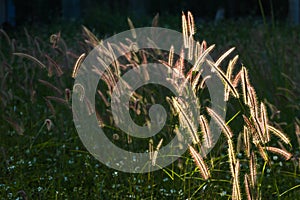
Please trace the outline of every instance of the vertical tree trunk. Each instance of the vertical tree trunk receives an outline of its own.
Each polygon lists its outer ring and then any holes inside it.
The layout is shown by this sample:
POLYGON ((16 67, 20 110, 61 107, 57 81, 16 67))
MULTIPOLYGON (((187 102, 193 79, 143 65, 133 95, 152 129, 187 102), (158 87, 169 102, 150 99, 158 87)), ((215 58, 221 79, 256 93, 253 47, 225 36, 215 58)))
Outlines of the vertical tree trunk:
POLYGON ((300 0, 289 0, 289 19, 291 23, 298 25, 300 22, 300 0))

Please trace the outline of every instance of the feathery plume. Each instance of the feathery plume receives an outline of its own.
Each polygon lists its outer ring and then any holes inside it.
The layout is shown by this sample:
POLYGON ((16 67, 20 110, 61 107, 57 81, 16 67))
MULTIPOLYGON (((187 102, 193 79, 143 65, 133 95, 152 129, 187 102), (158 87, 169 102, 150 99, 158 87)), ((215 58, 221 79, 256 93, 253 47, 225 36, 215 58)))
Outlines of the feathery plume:
POLYGON ((153 19, 152 22, 152 27, 158 27, 159 23, 159 13, 157 13, 153 19))
MULTIPOLYGON (((227 68, 226 75, 226 76, 231 83, 231 78, 233 69, 238 59, 238 55, 237 55, 231 60, 230 61, 227 68)), ((228 101, 229 99, 229 94, 231 90, 230 89, 227 83, 225 85, 224 91, 225 89, 224 94, 224 101, 228 101)), ((231 85, 234 87, 236 87, 233 84, 231 85)))
POLYGON ((207 110, 210 115, 217 123, 222 130, 224 134, 225 134, 228 139, 230 139, 233 135, 232 131, 230 130, 229 126, 227 126, 223 120, 216 112, 211 109, 207 107, 207 110))
POLYGON ((200 55, 201 51, 201 46, 199 41, 197 41, 195 47, 194 55, 194 59, 197 60, 200 55))
POLYGON ((194 161, 199 169, 201 174, 203 178, 204 179, 206 180, 210 178, 210 174, 209 170, 200 154, 191 146, 189 144, 189 149, 190 153, 194 160, 194 161))
POLYGON ((154 149, 153 145, 153 141, 152 137, 149 141, 149 159, 152 160, 153 156, 154 149))
POLYGON ((212 45, 206 49, 205 50, 202 54, 201 52, 201 54, 196 61, 192 69, 192 71, 199 71, 202 66, 202 64, 206 61, 208 60, 206 58, 210 52, 214 49, 215 45, 212 45))
POLYGON ((270 136, 269 131, 267 127, 268 121, 266 108, 263 102, 261 102, 260 108, 261 120, 263 135, 263 136, 265 140, 265 142, 269 142, 270 140, 270 136))
POLYGON ((277 136, 284 142, 287 144, 290 144, 290 141, 288 137, 283 133, 274 127, 270 125, 267 125, 269 131, 270 131, 277 136))
POLYGON ((263 144, 265 144, 266 143, 263 132, 260 121, 259 120, 255 115, 253 118, 253 121, 255 126, 256 132, 259 138, 259 141, 263 144))
POLYGON ((256 94, 255 89, 251 86, 250 85, 246 88, 248 89, 248 93, 249 105, 248 103, 250 110, 251 116, 256 116, 258 119, 258 106, 256 94))
POLYGON ((187 20, 185 15, 183 11, 182 14, 182 30, 183 34, 184 46, 186 48, 188 48, 188 37, 189 39, 188 34, 187 20))
POLYGON ((191 12, 189 10, 188 12, 188 17, 187 21, 190 35, 194 35, 196 31, 195 30, 194 18, 191 12))
POLYGON ((215 66, 218 67, 221 63, 231 52, 235 50, 235 47, 232 48, 228 50, 223 54, 222 53, 222 57, 221 55, 215 63, 215 66))
POLYGON ((228 85, 232 92, 234 97, 237 98, 239 98, 239 95, 237 91, 230 81, 223 72, 216 64, 209 60, 207 60, 208 64, 214 69, 216 70, 220 78, 228 85))
POLYGON ((188 131, 190 134, 192 138, 193 144, 196 144, 200 142, 200 140, 197 133, 197 128, 193 122, 191 121, 189 116, 188 113, 186 113, 184 108, 183 108, 181 104, 176 98, 172 97, 172 103, 177 112, 178 114, 179 112, 179 118, 182 123, 186 126, 188 131))
POLYGON ((86 54, 84 53, 80 55, 76 61, 76 62, 74 66, 72 74, 72 78, 76 78, 77 74, 82 62, 83 62, 84 59, 86 54))
POLYGON ((170 48, 168 61, 168 65, 171 67, 173 66, 174 52, 174 48, 173 44, 170 48))
POLYGON ((247 196, 247 200, 252 200, 251 190, 249 186, 249 178, 248 174, 245 174, 244 177, 244 181, 246 194, 247 196))
POLYGON ((188 47, 188 59, 191 60, 193 59, 194 47, 194 40, 193 35, 191 35, 189 36, 188 47))
POLYGON ((12 54, 20 57, 24 57, 33 61, 38 64, 41 68, 45 68, 46 70, 46 66, 40 61, 36 58, 28 54, 22 53, 14 53, 12 54))
POLYGON ((239 173, 240 167, 239 160, 237 160, 235 167, 235 172, 233 176, 233 188, 232 199, 235 200, 241 200, 242 198, 241 199, 241 194, 239 182, 239 173))
POLYGON ((236 157, 233 145, 233 141, 230 139, 227 140, 228 145, 228 149, 229 159, 232 164, 232 170, 234 170, 234 167, 236 163, 236 157))
POLYGON ((155 166, 156 165, 157 155, 158 157, 158 152, 162 144, 163 140, 164 139, 161 139, 158 144, 155 151, 154 150, 152 157, 153 155, 152 160, 152 166, 155 166))
POLYGON ((258 148, 260 154, 265 161, 266 162, 270 161, 269 160, 268 156, 266 152, 263 147, 259 144, 257 144, 257 148, 258 148))
POLYGON ((242 70, 240 70, 233 80, 232 83, 233 87, 237 87, 241 79, 242 70))
POLYGON ((127 18, 128 24, 130 28, 131 32, 132 35, 135 40, 137 36, 136 33, 135 28, 133 24, 133 23, 130 18, 127 18))
POLYGON ((44 123, 45 124, 48 131, 50 131, 53 125, 53 123, 50 119, 46 119, 44 123))
POLYGON ((250 174, 250 181, 251 179, 250 184, 253 189, 254 188, 256 184, 257 177, 256 162, 256 157, 254 152, 252 152, 250 158, 249 162, 250 174))
POLYGON ((212 145, 212 138, 209 126, 207 120, 204 115, 200 115, 199 122, 200 120, 200 126, 203 133, 203 135, 204 141, 207 147, 211 147, 212 145))
POLYGON ((248 95, 249 88, 248 90, 249 85, 248 78, 248 74, 247 69, 243 66, 242 65, 241 74, 242 88, 243 92, 244 102, 246 105, 250 105, 250 103, 248 102, 250 102, 248 98, 249 98, 249 93, 248 95))
POLYGON ((207 76, 205 76, 201 82, 199 86, 201 90, 202 89, 206 86, 205 85, 206 81, 210 78, 212 77, 209 75, 207 76))
POLYGON ((248 130, 247 126, 244 126, 243 132, 243 136, 245 149, 246 154, 249 159, 250 156, 250 137, 249 128, 248 130))
POLYGON ((289 160, 292 156, 292 154, 282 149, 274 147, 267 146, 266 148, 265 146, 266 150, 267 150, 273 153, 275 153, 279 155, 280 155, 286 159, 284 160, 289 160))
POLYGON ((63 93, 61 90, 52 84, 46 81, 39 79, 38 80, 39 82, 48 87, 52 89, 60 95, 64 94, 63 93))

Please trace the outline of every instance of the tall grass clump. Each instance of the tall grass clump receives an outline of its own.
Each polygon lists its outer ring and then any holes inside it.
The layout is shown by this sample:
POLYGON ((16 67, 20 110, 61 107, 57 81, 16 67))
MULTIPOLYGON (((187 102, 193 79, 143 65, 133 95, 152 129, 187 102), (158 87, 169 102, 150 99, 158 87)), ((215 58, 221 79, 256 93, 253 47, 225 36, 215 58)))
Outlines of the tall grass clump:
MULTIPOLYGON (((100 39, 84 25, 80 37, 72 40, 64 36, 63 30, 46 36, 50 38, 46 42, 39 37, 32 36, 25 28, 23 40, 12 39, 5 31, 0 30, 1 82, 0 104, 1 112, 1 126, 0 158, 0 196, 9 199, 61 199, 65 198, 84 199, 158 199, 206 199, 210 197, 220 199, 263 199, 276 198, 297 199, 299 194, 300 166, 299 154, 300 132, 299 109, 297 94, 297 77, 290 77, 288 72, 272 68, 275 61, 269 62, 272 56, 281 62, 281 58, 273 55, 271 48, 262 53, 268 59, 253 59, 251 52, 260 50, 259 44, 253 48, 246 49, 240 46, 242 65, 239 57, 231 54, 236 50, 232 47, 239 36, 247 43, 247 27, 238 34, 233 32, 235 38, 229 43, 220 42, 229 49, 217 49, 223 53, 219 56, 213 51, 219 45, 211 45, 206 41, 198 41, 192 46, 189 41, 198 37, 196 30, 204 35, 207 30, 219 40, 227 35, 218 33, 209 27, 201 29, 195 24, 193 15, 189 12, 181 14, 184 47, 189 53, 176 55, 172 46, 168 52, 153 49, 130 51, 132 43, 114 44, 103 53, 115 57, 115 51, 127 52, 108 67, 98 84, 95 109, 97 118, 107 137, 116 145, 133 152, 149 152, 149 160, 154 166, 159 155, 159 149, 166 145, 176 134, 179 138, 183 135, 178 128, 178 123, 183 124, 192 141, 188 147, 188 151, 172 164, 158 171, 141 174, 129 174, 110 169, 93 158, 82 144, 72 123, 71 100, 72 93, 84 88, 72 86, 81 64, 92 49, 101 43, 100 39), (151 138, 143 139, 132 137, 116 127, 110 110, 112 93, 115 85, 128 70, 148 63, 158 63, 178 71, 191 86, 198 99, 201 113, 197 116, 199 127, 195 126, 190 120, 193 114, 186 103, 173 95, 171 91, 165 88, 150 84, 136 90, 132 95, 129 104, 131 116, 137 125, 149 124, 149 106, 158 103, 164 106, 168 114, 166 125, 159 134, 151 138), (206 83, 211 77, 202 75, 204 61, 216 73, 224 85, 224 99, 227 103, 227 115, 224 120, 217 111, 211 108, 211 101, 206 83), (265 87, 261 75, 269 71, 272 75, 267 82, 277 78, 286 80, 280 88, 271 88, 272 92, 277 91, 281 95, 274 97, 267 90, 265 99, 262 91, 256 92, 265 87), (205 155, 203 146, 212 148, 213 142, 212 131, 208 124, 212 119, 223 133, 217 144, 209 154, 205 155), (291 117, 279 118, 278 106, 284 109, 284 105, 275 105, 282 99, 278 96, 285 96, 289 105, 295 109, 291 117), (255 65, 260 61, 269 68, 260 69, 255 65), (205 59, 210 54, 216 57, 215 61, 205 59), (194 60, 196 64, 192 66, 185 60, 194 60), (289 120, 286 125, 281 120, 289 120), (74 40, 78 42, 69 46, 74 40)), ((157 26, 159 18, 157 14, 151 24, 157 26)), ((134 23, 128 18, 129 28, 134 29, 134 23)), ((271 36, 269 42, 277 48, 271 36)), ((295 60, 287 62, 294 66, 295 60)))

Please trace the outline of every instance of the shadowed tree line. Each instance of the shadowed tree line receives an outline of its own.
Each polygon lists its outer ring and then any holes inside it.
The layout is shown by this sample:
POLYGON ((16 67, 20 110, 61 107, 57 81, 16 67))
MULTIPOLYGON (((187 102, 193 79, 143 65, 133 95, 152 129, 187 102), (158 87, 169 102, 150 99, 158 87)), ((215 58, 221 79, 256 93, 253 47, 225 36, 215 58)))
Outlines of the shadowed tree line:
MULTIPOLYGON (((216 0, 212 1, 196 0, 163 0, 165 1, 157 0, 146 1, 144 0, 88 0, 84 1, 80 0, 33 0, 31 1, 15 0, 16 14, 16 20, 17 24, 21 24, 24 22, 34 23, 39 22, 44 23, 48 23, 55 19, 68 18, 83 18, 89 13, 91 8, 93 9, 97 8, 99 13, 104 12, 112 15, 143 16, 152 16, 158 13, 177 15, 179 11, 190 10, 197 16, 204 19, 214 19, 216 12, 220 9, 225 9, 225 18, 234 18, 250 16, 261 16, 261 11, 259 5, 259 0, 216 0)), ((265 14, 270 17, 272 11, 276 19, 286 19, 288 12, 288 1, 276 0, 261 0, 265 14)))

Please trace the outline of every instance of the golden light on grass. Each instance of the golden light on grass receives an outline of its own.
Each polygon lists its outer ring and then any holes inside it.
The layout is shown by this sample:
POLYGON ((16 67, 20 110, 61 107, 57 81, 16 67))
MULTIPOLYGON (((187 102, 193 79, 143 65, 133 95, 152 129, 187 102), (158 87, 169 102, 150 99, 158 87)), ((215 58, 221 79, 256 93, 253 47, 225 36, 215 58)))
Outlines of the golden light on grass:
POLYGON ((208 107, 207 106, 207 110, 209 114, 217 123, 222 130, 225 135, 226 135, 227 139, 230 139, 233 135, 233 134, 230 128, 226 124, 220 116, 214 111, 208 107))
POLYGON ((267 146, 268 147, 265 147, 267 151, 269 151, 273 153, 275 153, 281 156, 286 160, 289 160, 292 156, 292 154, 285 150, 279 148, 267 146))
POLYGON ((199 122, 200 120, 200 126, 203 133, 203 138, 205 143, 207 147, 211 147, 212 145, 212 138, 211 133, 207 120, 204 115, 200 115, 199 122))
POLYGON ((72 74, 72 78, 76 78, 77 74, 79 70, 80 66, 84 59, 86 54, 84 53, 80 55, 77 60, 74 66, 72 74))
POLYGON ((184 47, 187 48, 188 46, 188 29, 187 20, 185 15, 183 11, 182 13, 182 30, 184 43, 184 47))
POLYGON ((164 139, 161 139, 158 144, 155 150, 152 155, 152 160, 151 158, 152 162, 152 166, 155 166, 156 164, 156 162, 159 150, 161 147, 163 140, 164 139))
POLYGON ((250 174, 250 181, 251 179, 250 184, 253 189, 256 185, 257 176, 256 161, 256 157, 254 152, 252 152, 250 158, 249 162, 250 174))
MULTIPOLYGON (((235 98, 239 98, 239 94, 235 88, 232 84, 230 80, 228 79, 224 73, 216 64, 216 63, 213 62, 209 60, 207 60, 208 64, 215 70, 216 70, 219 76, 229 87, 232 92, 232 93, 235 98)), ((220 60, 219 62, 221 62, 220 60)))
POLYGON ((268 122, 268 120, 266 108, 263 102, 262 101, 260 106, 261 122, 263 134, 263 137, 265 141, 265 142, 269 142, 270 140, 270 136, 269 131, 267 126, 268 122))
MULTIPOLYGON (((231 80, 232 72, 237 61, 239 57, 237 54, 233 59, 229 61, 229 63, 227 67, 226 74, 227 79, 231 82, 233 87, 236 87, 232 82, 231 80)), ((229 94, 231 90, 230 89, 229 85, 226 83, 225 82, 224 95, 224 101, 228 101, 229 99, 229 94)))
POLYGON ((239 182, 239 176, 240 168, 240 164, 239 160, 237 160, 234 171, 233 178, 233 184, 232 199, 235 200, 240 200, 242 199, 241 194, 241 192, 239 182))
POLYGON ((250 135, 249 130, 246 125, 245 127, 244 125, 243 133, 243 137, 245 149, 246 154, 249 159, 250 155, 250 147, 251 149, 250 144, 250 135))
POLYGON ((270 131, 275 135, 281 139, 281 140, 287 144, 290 144, 290 141, 288 137, 283 133, 281 131, 270 125, 267 125, 269 131, 270 131))
POLYGON ((209 170, 202 157, 193 147, 189 145, 189 149, 190 153, 194 160, 194 161, 199 169, 202 176, 204 180, 206 180, 210 178, 210 174, 209 170))
POLYGON ((187 113, 185 108, 183 107, 181 102, 176 99, 177 98, 172 97, 172 104, 179 116, 179 119, 186 128, 191 136, 193 143, 194 144, 198 144, 200 141, 197 131, 197 128, 193 121, 191 119, 188 112, 187 113))

